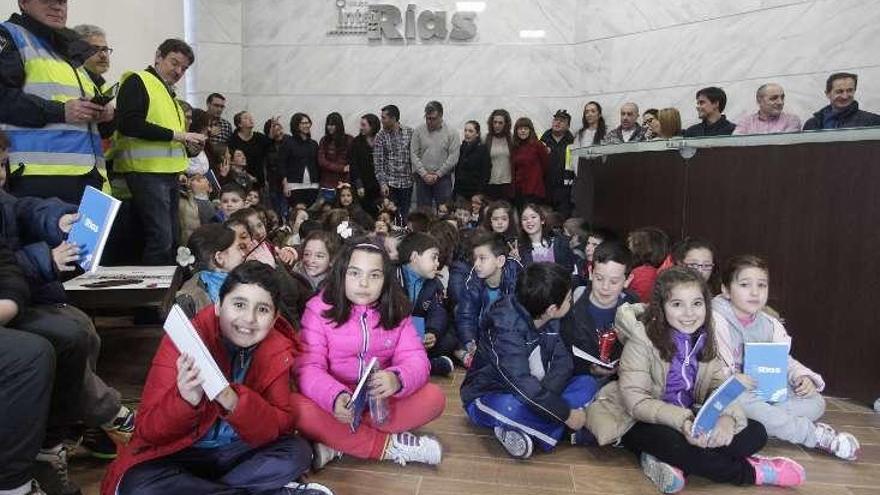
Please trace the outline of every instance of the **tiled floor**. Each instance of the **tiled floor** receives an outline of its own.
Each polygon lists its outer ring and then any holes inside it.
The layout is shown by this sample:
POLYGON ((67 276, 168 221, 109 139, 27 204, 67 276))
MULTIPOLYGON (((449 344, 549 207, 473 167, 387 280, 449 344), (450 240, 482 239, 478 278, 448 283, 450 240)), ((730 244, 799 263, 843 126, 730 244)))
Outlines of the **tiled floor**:
MULTIPOLYGON (((458 373, 450 379, 434 381, 446 391, 448 403, 444 414, 422 430, 439 438, 444 447, 444 461, 439 467, 411 465, 404 468, 390 463, 361 462, 345 457, 311 478, 333 487, 338 495, 532 495, 588 494, 605 495, 655 495, 657 491, 642 475, 633 456, 621 449, 561 447, 551 454, 538 453, 526 462, 509 459, 488 431, 471 426, 463 414, 457 392, 464 374, 458 373)), ((786 491, 770 488, 740 488, 714 484, 696 477, 689 479, 685 494, 742 494, 880 495, 880 416, 862 405, 839 399, 829 399, 825 420, 857 435, 863 444, 861 460, 855 463, 839 461, 821 453, 778 442, 772 442, 764 453, 794 457, 806 467, 808 483, 799 489, 786 491)), ((126 400, 136 401, 161 332, 159 329, 108 328, 101 330, 105 348, 99 371, 110 383, 120 389, 126 400)), ((105 464, 88 459, 73 459, 71 466, 72 474, 86 495, 96 495, 105 464)))

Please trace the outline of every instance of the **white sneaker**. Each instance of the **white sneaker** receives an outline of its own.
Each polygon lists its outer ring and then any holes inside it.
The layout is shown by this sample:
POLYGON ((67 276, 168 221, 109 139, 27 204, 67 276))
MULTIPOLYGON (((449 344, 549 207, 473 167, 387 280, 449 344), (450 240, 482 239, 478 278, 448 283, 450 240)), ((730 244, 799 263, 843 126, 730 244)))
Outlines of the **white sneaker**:
POLYGON ((643 472, 654 484, 661 493, 667 494, 671 494, 679 492, 684 488, 686 481, 682 471, 669 464, 663 462, 651 455, 643 452, 640 457, 640 461, 643 472))
POLYGON ((343 453, 332 448, 320 442, 315 442, 312 444, 313 450, 313 455, 312 466, 313 470, 318 471, 322 469, 330 462, 337 459, 342 459, 343 453))
POLYGON ((844 460, 855 461, 858 457, 860 449, 860 444, 855 436, 847 432, 838 432, 828 424, 816 422, 815 427, 815 433, 817 440, 817 448, 844 460))
POLYGON ((442 447, 436 439, 428 436, 418 436, 410 432, 404 432, 402 433, 392 434, 390 443, 383 457, 385 459, 391 460, 403 466, 408 462, 415 462, 433 465, 441 464, 442 456, 442 447))
POLYGON ((321 484, 312 482, 306 483, 302 483, 294 481, 284 486, 283 488, 285 495, 334 495, 334 492, 327 487, 321 484))
POLYGON ((519 459, 525 459, 531 457, 533 450, 533 441, 529 436, 515 429, 496 426, 494 429, 495 436, 509 454, 513 457, 519 459))

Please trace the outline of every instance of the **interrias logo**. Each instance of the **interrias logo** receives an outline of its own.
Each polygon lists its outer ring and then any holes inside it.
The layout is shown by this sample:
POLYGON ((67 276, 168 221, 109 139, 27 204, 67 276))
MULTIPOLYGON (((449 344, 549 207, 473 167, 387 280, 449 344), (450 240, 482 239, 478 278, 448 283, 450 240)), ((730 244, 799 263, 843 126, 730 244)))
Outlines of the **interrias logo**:
POLYGON ((417 13, 417 6, 409 3, 404 14, 394 5, 369 3, 365 0, 334 0, 338 13, 336 28, 327 33, 332 36, 365 36, 372 41, 413 42, 417 39, 425 42, 436 41, 469 41, 475 39, 477 32, 475 11, 457 11, 452 14, 451 19, 447 22, 448 12, 440 10, 423 10, 417 13))

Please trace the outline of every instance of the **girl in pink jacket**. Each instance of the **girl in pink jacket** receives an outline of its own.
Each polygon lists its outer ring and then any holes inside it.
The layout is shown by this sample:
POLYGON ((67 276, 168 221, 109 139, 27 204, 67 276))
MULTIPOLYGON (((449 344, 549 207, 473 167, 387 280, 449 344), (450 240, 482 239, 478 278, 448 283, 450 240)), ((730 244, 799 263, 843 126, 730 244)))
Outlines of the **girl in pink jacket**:
POLYGON ((420 427, 440 416, 445 406, 445 396, 438 386, 428 383, 430 365, 422 343, 410 319, 410 308, 405 295, 396 280, 393 265, 382 248, 365 240, 344 246, 335 262, 324 290, 309 301, 301 321, 303 352, 295 366, 299 391, 292 398, 298 417, 300 434, 315 441, 314 467, 318 469, 344 453, 360 458, 395 461, 404 466, 408 461, 439 465, 443 450, 435 438, 414 435, 409 430, 420 427), (366 383, 372 398, 385 399, 389 417, 381 424, 376 424, 367 409, 355 431, 351 431, 353 415, 350 405, 353 391, 365 368, 373 357, 377 358, 380 371, 374 371, 366 383))

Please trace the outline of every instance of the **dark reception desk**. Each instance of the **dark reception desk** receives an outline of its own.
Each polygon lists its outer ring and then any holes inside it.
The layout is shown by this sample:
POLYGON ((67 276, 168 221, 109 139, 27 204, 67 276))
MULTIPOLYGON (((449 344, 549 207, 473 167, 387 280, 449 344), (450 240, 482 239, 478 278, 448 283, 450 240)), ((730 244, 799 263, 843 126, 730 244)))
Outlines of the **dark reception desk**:
POLYGON ((576 212, 598 226, 607 226, 622 234, 634 228, 652 225, 664 229, 675 242, 688 235, 710 239, 717 248, 716 263, 732 255, 750 253, 767 257, 770 268, 770 305, 780 312, 793 339, 793 356, 825 377, 827 394, 854 398, 871 404, 880 395, 880 128, 779 135, 688 139, 574 149, 578 162, 578 178, 574 190, 576 212))

